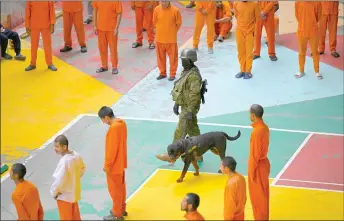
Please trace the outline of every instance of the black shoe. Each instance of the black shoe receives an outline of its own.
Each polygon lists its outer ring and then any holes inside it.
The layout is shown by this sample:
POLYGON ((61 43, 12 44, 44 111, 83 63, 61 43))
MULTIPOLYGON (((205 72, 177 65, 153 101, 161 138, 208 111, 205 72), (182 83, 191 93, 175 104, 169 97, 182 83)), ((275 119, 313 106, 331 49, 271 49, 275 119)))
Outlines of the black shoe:
POLYGON ((256 55, 254 55, 253 58, 253 60, 260 58, 260 56, 256 55))
POLYGON ((87 18, 84 22, 85 24, 89 24, 92 23, 92 19, 91 18, 87 18))
POLYGON ((155 79, 160 80, 166 78, 166 76, 160 75, 155 79))
POLYGON ((169 77, 168 80, 170 81, 174 81, 175 79, 175 77, 169 77))
POLYGON ((81 53, 86 53, 87 51, 87 47, 85 46, 81 46, 81 53))
POLYGON ((196 6, 195 3, 190 3, 190 4, 185 7, 187 8, 192 8, 196 6))
POLYGON ((49 70, 53 71, 57 71, 57 68, 53 65, 49 65, 48 68, 49 70))
POLYGON ((5 52, 2 56, 2 58, 6 59, 7 60, 11 60, 13 57, 10 55, 6 53, 5 52))
POLYGON ((26 58, 27 57, 21 54, 17 54, 14 58, 17 60, 19 60, 24 61, 26 58))
MULTIPOLYGON (((124 211, 122 216, 128 216, 128 213, 125 211, 124 211)), ((111 211, 110 209, 110 214, 113 215, 112 209, 111 211)))
POLYGON ((66 46, 64 46, 61 50, 60 48, 60 52, 64 53, 62 52, 68 52, 72 50, 72 47, 66 46))
POLYGON ((32 65, 29 65, 26 69, 25 67, 25 71, 30 71, 36 69, 36 66, 32 65))

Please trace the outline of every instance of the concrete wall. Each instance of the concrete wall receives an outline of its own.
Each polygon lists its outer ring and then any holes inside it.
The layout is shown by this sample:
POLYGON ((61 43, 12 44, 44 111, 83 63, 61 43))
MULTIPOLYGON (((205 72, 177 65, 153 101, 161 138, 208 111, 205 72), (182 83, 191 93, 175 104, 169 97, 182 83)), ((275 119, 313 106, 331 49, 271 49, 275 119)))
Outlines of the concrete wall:
POLYGON ((25 14, 25 3, 26 2, 13 0, 14 1, 1 1, 1 24, 3 24, 6 28, 10 28, 11 29, 23 23, 24 22, 25 14))

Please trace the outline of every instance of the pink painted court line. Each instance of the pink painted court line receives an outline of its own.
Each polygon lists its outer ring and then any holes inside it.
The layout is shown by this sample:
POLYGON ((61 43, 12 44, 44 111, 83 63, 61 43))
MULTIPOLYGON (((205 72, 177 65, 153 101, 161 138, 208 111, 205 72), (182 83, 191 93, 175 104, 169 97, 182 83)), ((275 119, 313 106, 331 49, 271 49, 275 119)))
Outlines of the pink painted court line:
POLYGON ((343 136, 334 136, 313 134, 306 143, 291 163, 281 175, 275 184, 276 185, 288 186, 329 190, 344 191, 344 138, 343 136))

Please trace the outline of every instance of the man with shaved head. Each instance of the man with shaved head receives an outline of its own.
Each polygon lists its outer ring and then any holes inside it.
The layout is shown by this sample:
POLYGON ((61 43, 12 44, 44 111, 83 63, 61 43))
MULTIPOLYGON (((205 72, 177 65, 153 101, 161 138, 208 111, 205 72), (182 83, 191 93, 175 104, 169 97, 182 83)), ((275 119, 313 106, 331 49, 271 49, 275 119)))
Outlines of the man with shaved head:
POLYGON ((18 216, 18 220, 43 220, 44 213, 40 199, 38 190, 36 186, 30 182, 24 179, 26 172, 26 168, 23 164, 19 163, 14 163, 10 171, 10 175, 11 179, 15 182, 16 186, 15 190, 12 194, 12 200, 16 208, 18 216))
POLYGON ((55 138, 54 143, 54 149, 57 154, 62 156, 53 175, 53 183, 50 190, 52 196, 57 202, 60 220, 81 220, 78 202, 81 198, 81 178, 85 171, 85 165, 80 155, 76 152, 69 149, 69 141, 65 135, 60 135, 55 138))
POLYGON ((252 123, 253 130, 251 134, 250 145, 250 149, 248 165, 248 184, 250 196, 255 221, 256 220, 269 220, 269 186, 270 164, 268 157, 269 137, 269 130, 268 126, 264 123, 263 118, 264 110, 262 106, 258 104, 253 104, 250 108, 250 119, 252 123))
POLYGON ((203 216, 198 212, 198 208, 200 204, 200 196, 194 193, 188 193, 183 199, 181 203, 181 210, 186 212, 185 216, 183 217, 187 220, 199 220, 197 221, 205 220, 203 216))

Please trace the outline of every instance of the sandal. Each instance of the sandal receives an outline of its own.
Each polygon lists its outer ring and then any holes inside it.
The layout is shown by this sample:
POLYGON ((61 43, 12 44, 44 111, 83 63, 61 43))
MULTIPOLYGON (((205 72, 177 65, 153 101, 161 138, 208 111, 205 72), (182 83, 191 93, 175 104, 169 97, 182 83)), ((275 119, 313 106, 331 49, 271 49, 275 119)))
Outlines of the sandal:
POLYGON ((300 73, 302 72, 295 74, 296 79, 297 78, 301 78, 305 76, 305 73, 300 73))
POLYGON ((142 46, 143 45, 137 42, 136 42, 132 44, 132 48, 137 48, 142 46))
POLYGON ((243 79, 249 79, 253 77, 254 76, 250 73, 245 73, 243 79))
POLYGON ((150 45, 149 43, 149 49, 153 50, 154 48, 155 50, 155 46, 152 42, 150 45))
POLYGON ((340 56, 338 52, 332 52, 331 55, 336 58, 339 58, 340 56))
POLYGON ((104 68, 102 67, 98 69, 97 68, 96 73, 100 73, 103 72, 108 71, 108 68, 104 68))

